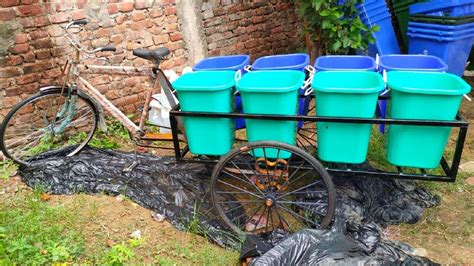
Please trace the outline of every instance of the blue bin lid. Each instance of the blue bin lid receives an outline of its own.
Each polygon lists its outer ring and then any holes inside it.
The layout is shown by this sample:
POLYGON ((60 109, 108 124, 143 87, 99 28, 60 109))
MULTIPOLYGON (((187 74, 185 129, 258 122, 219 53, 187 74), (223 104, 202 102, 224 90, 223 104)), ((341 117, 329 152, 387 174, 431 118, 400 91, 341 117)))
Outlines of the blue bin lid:
POLYGON ((217 91, 229 89, 235 86, 235 71, 199 71, 197 72, 193 72, 187 73, 181 76, 172 83, 172 87, 179 92, 180 91, 217 91))
POLYGON ((436 30, 455 31, 469 29, 474 29, 474 22, 461 24, 457 25, 449 25, 437 24, 429 23, 415 22, 411 21, 407 24, 412 28, 429 29, 436 30))
POLYGON ((472 38, 474 37, 474 33, 466 34, 468 35, 454 36, 440 36, 424 34, 420 34, 409 32, 407 32, 407 36, 408 36, 412 38, 419 38, 433 40, 443 42, 449 42, 467 39, 472 38))
POLYGON ((322 56, 317 58, 314 66, 317 71, 375 71, 376 67, 375 61, 372 57, 368 56, 358 56, 336 55, 332 55, 328 56, 322 56))
POLYGON ((237 89, 243 92, 283 93, 298 90, 302 86, 305 79, 305 75, 303 72, 294 70, 281 70, 277 71, 273 70, 268 70, 264 71, 253 71, 246 74, 241 79, 237 81, 236 85, 237 89))
POLYGON ((308 55, 303 53, 297 53, 293 54, 288 54, 267 56, 258 58, 252 65, 252 70, 298 70, 302 71, 308 65, 310 60, 308 55))
POLYGON ((448 67, 445 62, 441 59, 435 56, 429 55, 415 55, 395 54, 390 55, 384 55, 380 56, 380 68, 389 71, 421 71, 442 72, 447 71, 448 67))
POLYGON ((226 70, 231 70, 236 71, 243 68, 247 65, 249 65, 250 59, 250 55, 232 55, 228 56, 224 56, 212 57, 206 58, 200 61, 193 67, 193 71, 205 71, 226 70))

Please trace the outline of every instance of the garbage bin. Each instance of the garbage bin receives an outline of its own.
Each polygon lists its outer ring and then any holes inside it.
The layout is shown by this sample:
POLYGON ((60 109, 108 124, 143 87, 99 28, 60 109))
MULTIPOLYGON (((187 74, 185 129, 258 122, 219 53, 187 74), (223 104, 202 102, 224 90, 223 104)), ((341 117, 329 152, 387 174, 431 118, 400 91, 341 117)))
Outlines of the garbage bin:
MULTIPOLYGON (((300 71, 304 73, 307 65, 308 67, 310 59, 308 54, 301 53, 296 53, 292 54, 285 54, 266 56, 258 58, 252 65, 252 71, 271 70, 296 70, 300 71)), ((311 101, 310 97, 299 97, 299 115, 306 115, 308 111, 309 102, 311 101)), ((302 127, 304 123, 302 121, 298 123, 298 128, 302 127)), ((300 91, 301 94, 304 94, 304 91, 300 91)))
MULTIPOLYGON (((379 71, 382 73, 384 71, 416 71, 439 72, 444 72, 448 70, 448 67, 444 61, 439 58, 435 56, 425 55, 406 55, 399 54, 395 55, 385 55, 380 57, 379 71)), ((380 115, 382 118, 386 118, 387 104, 387 100, 379 100, 380 110, 380 115)), ((381 132, 384 133, 385 129, 385 125, 383 123, 380 127, 381 132)))
MULTIPOLYGON (((250 55, 231 55, 229 56, 224 56, 212 57, 206 58, 200 61, 193 67, 193 71, 216 71, 229 70, 236 71, 241 70, 243 75, 245 72, 245 66, 248 66, 250 61, 250 55)), ((242 114, 242 105, 240 96, 236 96, 234 106, 235 104, 235 111, 242 114)), ((240 118, 235 118, 235 129, 241 129, 245 127, 244 119, 240 118)))
MULTIPOLYGON (((363 71, 324 71, 316 73, 312 86, 315 91, 316 103, 316 116, 342 117, 363 118, 373 118, 375 113, 378 96, 385 86, 381 75, 375 72, 363 71)), ((366 160, 372 125, 368 124, 336 123, 330 122, 317 122, 318 155, 321 160, 330 162, 347 163, 361 163, 366 160)))
POLYGON ((470 33, 465 35, 453 37, 446 37, 423 34, 412 33, 408 32, 409 42, 409 54, 418 54, 433 55, 442 59, 448 66, 448 72, 459 76, 463 75, 466 63, 473 44, 474 37, 474 33, 470 33))
MULTIPOLYGON (((241 94, 244 108, 244 113, 249 114, 295 115, 298 113, 298 107, 299 89, 303 84, 305 77, 304 73, 300 71, 290 70, 284 70, 280 71, 255 71, 248 73, 239 80, 236 85, 241 94)), ((272 140, 295 145, 296 139, 296 127, 297 123, 294 121, 285 121, 246 119, 248 141, 253 142, 263 140, 272 140)), ((258 157, 283 158, 288 158, 291 154, 287 152, 282 152, 278 155, 276 150, 272 149, 268 149, 265 154, 261 151, 257 150, 254 155, 258 157)))
MULTIPOLYGON (((462 100, 462 96, 470 91, 470 86, 460 77, 447 73, 392 71, 388 73, 388 85, 391 90, 391 97, 392 101, 389 116, 394 119, 449 120, 454 120, 462 100)), ((392 164, 403 167, 412 167, 428 169, 436 168, 439 164, 451 131, 450 127, 396 125, 391 125, 388 132, 387 151, 387 160, 392 164)))
MULTIPOLYGON (((201 71, 184 74, 172 83, 173 88, 177 90, 181 108, 182 111, 195 112, 232 113, 232 102, 233 90, 235 83, 235 71, 201 71)), ((184 117, 184 125, 190 151, 195 154, 210 155, 222 155, 228 153, 232 147, 234 140, 234 128, 232 119, 224 118, 184 117)))
POLYGON ((366 56, 358 56, 336 55, 332 55, 330 56, 322 56, 317 58, 314 67, 318 71, 376 71, 376 65, 375 61, 372 57, 366 56))

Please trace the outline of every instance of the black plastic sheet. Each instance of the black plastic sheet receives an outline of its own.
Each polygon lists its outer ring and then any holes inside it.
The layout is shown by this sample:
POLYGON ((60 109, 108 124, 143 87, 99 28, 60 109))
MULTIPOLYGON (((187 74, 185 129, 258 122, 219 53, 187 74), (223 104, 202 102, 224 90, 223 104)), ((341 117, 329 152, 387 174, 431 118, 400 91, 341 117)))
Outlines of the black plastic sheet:
MULTIPOLYGON (((419 187, 414 182, 373 178, 334 177, 337 195, 336 217, 331 230, 304 230, 291 236, 276 232, 265 236, 248 238, 242 245, 242 239, 232 233, 219 221, 210 201, 209 188, 212 165, 176 163, 173 158, 139 154, 138 158, 140 162, 132 172, 123 172, 124 167, 134 161, 134 154, 124 152, 87 148, 77 155, 72 157, 61 156, 57 154, 38 159, 27 168, 20 169, 24 181, 30 186, 41 186, 48 192, 55 194, 91 193, 123 194, 140 205, 163 215, 177 228, 182 230, 194 226, 193 230, 205 235, 219 245, 241 250, 241 258, 254 257, 253 264, 283 265, 288 264, 307 264, 336 262, 351 263, 360 262, 368 264, 386 262, 425 264, 431 261, 411 255, 412 249, 405 244, 383 240, 382 231, 388 224, 415 223, 420 219, 424 209, 439 204, 439 198, 419 187)), ((366 164, 360 167, 371 167, 366 164)))

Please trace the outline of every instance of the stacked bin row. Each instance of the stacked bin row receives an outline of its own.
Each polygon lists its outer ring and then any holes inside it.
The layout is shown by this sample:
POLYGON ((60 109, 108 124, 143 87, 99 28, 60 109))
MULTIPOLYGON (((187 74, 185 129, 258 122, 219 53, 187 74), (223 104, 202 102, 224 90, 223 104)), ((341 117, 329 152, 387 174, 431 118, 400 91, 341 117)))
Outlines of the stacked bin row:
MULTIPOLYGON (((183 111, 192 111, 229 113, 233 111, 232 104, 236 89, 241 93, 244 113, 249 114, 294 115, 298 114, 300 91, 305 79, 305 72, 296 70, 258 70, 247 73, 235 83, 235 72, 229 71, 198 72, 185 74, 172 84, 177 91, 183 111)), ((441 73, 447 67, 441 63, 437 69, 432 66, 431 72, 421 71, 438 61, 434 57, 404 56, 382 57, 380 67, 388 72, 387 78, 392 100, 387 117, 395 119, 453 120, 460 106, 462 95, 470 91, 469 85, 457 76, 447 73, 441 73), (412 71, 399 71, 411 68, 412 71), (419 108, 421 102, 425 108, 419 108)), ((318 58, 315 64, 316 72, 312 85, 316 100, 316 116, 328 117, 374 118, 378 97, 386 87, 381 74, 375 71, 375 63, 372 58, 360 56, 329 56, 318 58)), ((451 128, 401 125, 390 125, 386 139, 387 159, 389 163, 400 167, 434 168, 438 166, 450 133, 451 128)), ((372 125, 347 123, 317 122, 318 158, 327 162, 359 164, 366 160, 372 125)), ((232 148, 234 136, 231 119, 198 117, 187 117, 184 122, 190 150, 194 154, 224 155, 232 148)), ((295 121, 284 121, 253 119, 246 119, 248 141, 272 140, 295 145, 297 126, 295 121)), ((257 157, 288 158, 291 154, 273 154, 277 151, 267 150, 267 154, 252 154, 257 157)))
POLYGON ((474 0, 434 0, 429 2, 415 4, 410 6, 410 21, 408 25, 409 51, 410 54, 425 54, 434 55, 442 59, 447 63, 449 72, 459 76, 462 76, 474 42, 474 0))

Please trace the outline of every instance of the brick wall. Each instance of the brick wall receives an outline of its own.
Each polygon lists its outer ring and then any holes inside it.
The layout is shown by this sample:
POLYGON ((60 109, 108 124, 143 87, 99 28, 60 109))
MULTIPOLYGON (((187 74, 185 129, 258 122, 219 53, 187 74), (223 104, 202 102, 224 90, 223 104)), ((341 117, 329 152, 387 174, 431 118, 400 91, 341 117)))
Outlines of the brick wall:
MULTIPOLYGON (((0 122, 14 104, 32 94, 42 85, 57 84, 61 66, 65 61, 71 50, 61 28, 71 20, 87 18, 89 22, 84 31, 78 34, 83 46, 94 48, 113 43, 117 48, 116 52, 105 52, 99 55, 108 57, 112 65, 120 64, 132 66, 149 65, 147 61, 134 57, 131 52, 135 48, 151 48, 166 46, 172 51, 172 57, 161 65, 166 69, 173 69, 179 72, 186 66, 194 62, 188 62, 186 44, 182 35, 176 0, 107 0, 0 0, 0 122)), ((292 52, 302 46, 300 28, 295 7, 287 0, 256 1, 242 0, 206 0, 199 2, 196 12, 200 12, 204 34, 203 38, 209 55, 220 55, 242 53, 251 54, 253 58, 263 55, 292 52)), ((89 76, 90 81, 103 93, 127 113, 133 113, 137 107, 143 103, 144 89, 149 85, 146 78, 114 76, 108 77, 100 76, 89 76)))
POLYGON ((240 53, 245 54, 251 54, 252 60, 258 57, 266 55, 295 52, 302 47, 302 41, 301 34, 302 24, 298 17, 298 10, 290 0, 246 1, 240 1, 222 0, 220 1, 205 1, 201 6, 205 36, 208 46, 209 55, 219 55, 240 53))

